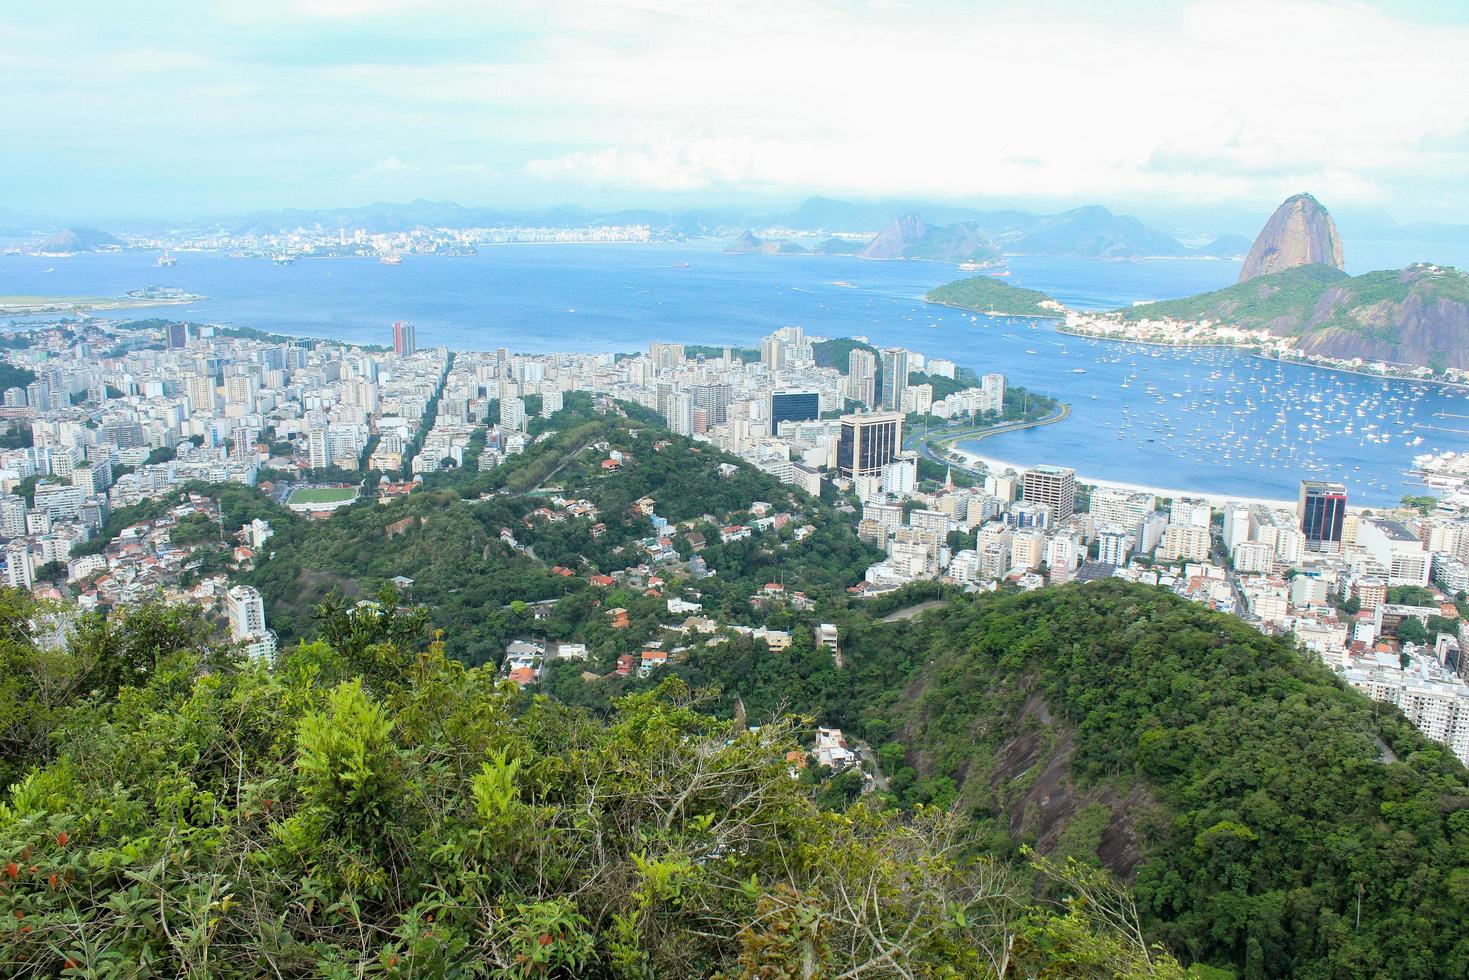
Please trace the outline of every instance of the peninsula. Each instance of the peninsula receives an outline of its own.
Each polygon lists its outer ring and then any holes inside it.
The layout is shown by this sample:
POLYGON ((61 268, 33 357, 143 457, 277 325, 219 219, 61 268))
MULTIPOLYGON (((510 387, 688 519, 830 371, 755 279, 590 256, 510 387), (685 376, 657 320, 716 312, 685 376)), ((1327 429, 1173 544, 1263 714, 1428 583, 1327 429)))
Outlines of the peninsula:
POLYGON ((74 314, 101 311, 143 308, 166 305, 185 305, 205 300, 206 296, 166 287, 149 287, 144 289, 134 290, 121 297, 59 296, 31 295, 0 295, 0 315, 74 314))

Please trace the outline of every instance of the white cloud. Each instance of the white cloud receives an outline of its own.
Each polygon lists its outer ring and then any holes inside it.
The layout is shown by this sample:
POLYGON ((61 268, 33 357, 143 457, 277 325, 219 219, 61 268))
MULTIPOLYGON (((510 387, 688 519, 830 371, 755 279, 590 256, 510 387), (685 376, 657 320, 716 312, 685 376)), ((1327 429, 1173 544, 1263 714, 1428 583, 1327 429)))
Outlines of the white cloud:
POLYGON ((363 170, 353 174, 351 179, 362 180, 393 178, 409 175, 417 174, 423 169, 419 164, 403 160, 395 155, 389 155, 363 170))
POLYGON ((771 17, 733 31, 728 16, 703 10, 650 31, 629 48, 584 32, 552 41, 554 68, 527 83, 534 99, 562 107, 561 137, 582 147, 527 163, 527 173, 549 180, 674 190, 741 184, 891 193, 1087 196, 1167 194, 1193 201, 1275 198, 1304 186, 1329 187, 1353 201, 1374 201, 1430 154, 1421 141, 1469 122, 1469 30, 1401 21, 1363 4, 1202 2, 1141 26, 1092 12, 1065 19, 1021 12, 1005 17, 927 15, 915 9, 887 18, 850 18, 832 9, 771 17))

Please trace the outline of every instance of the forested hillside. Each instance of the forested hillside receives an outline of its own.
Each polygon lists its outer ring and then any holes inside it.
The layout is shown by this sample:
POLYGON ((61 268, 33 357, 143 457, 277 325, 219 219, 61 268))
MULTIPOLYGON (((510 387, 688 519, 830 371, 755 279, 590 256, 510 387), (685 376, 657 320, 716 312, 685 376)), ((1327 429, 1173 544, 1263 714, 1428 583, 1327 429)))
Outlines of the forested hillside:
POLYGON ((497 662, 507 640, 534 627, 549 638, 589 642, 600 665, 636 647, 668 616, 664 600, 623 589, 605 597, 587 589, 589 577, 645 564, 658 540, 651 519, 633 504, 650 497, 656 514, 675 526, 669 531, 687 558, 687 534, 694 531, 709 542, 701 557, 715 575, 699 583, 705 609, 759 620, 747 599, 765 583, 778 580, 816 596, 841 593, 877 556, 830 507, 707 445, 676 436, 657 424, 629 418, 579 418, 569 414, 560 430, 488 473, 442 474, 431 479, 433 488, 384 505, 365 500, 322 521, 302 521, 284 513, 258 567, 245 578, 264 592, 271 627, 288 639, 313 636, 312 609, 332 594, 348 600, 375 594, 397 575, 413 579, 410 599, 431 609, 450 655, 472 665, 497 662), (757 501, 798 517, 787 526, 723 544, 719 527, 749 520, 748 508, 757 501), (600 608, 628 607, 635 629, 612 632, 600 608), (590 502, 595 512, 574 517, 549 506, 556 497, 590 502), (527 604, 560 598, 549 620, 533 624, 527 604), (613 451, 624 460, 612 472, 601 466, 613 451), (811 532, 797 541, 794 530, 809 525, 811 532))
POLYGON ((1446 749, 1422 738, 1393 708, 1373 704, 1286 643, 1159 590, 1111 582, 955 603, 913 625, 870 630, 847 655, 854 674, 852 700, 865 705, 865 733, 879 743, 898 798, 959 805, 1002 846, 1030 840, 1049 852, 1107 865, 1131 880, 1152 934, 1183 958, 1235 967, 1245 976, 1469 976, 1469 938, 1452 924, 1469 913, 1469 789, 1463 768, 1446 749))
POLYGON ((1069 901, 1042 901, 1014 868, 975 854, 954 814, 903 815, 860 804, 840 814, 821 810, 788 771, 796 731, 789 721, 749 731, 711 717, 677 680, 619 702, 607 720, 536 697, 412 640, 424 632, 423 614, 382 609, 334 613, 322 627, 333 640, 289 649, 274 670, 202 644, 196 617, 146 608, 112 624, 108 641, 80 639, 65 649, 40 648, 26 625, 37 612, 21 594, 0 589, 5 693, 30 695, 5 701, 5 764, 33 768, 0 800, 0 959, 6 976, 414 977, 1009 976, 1182 977, 1176 961, 1140 941, 1125 892, 1081 868, 1040 864, 1033 870, 1069 901))

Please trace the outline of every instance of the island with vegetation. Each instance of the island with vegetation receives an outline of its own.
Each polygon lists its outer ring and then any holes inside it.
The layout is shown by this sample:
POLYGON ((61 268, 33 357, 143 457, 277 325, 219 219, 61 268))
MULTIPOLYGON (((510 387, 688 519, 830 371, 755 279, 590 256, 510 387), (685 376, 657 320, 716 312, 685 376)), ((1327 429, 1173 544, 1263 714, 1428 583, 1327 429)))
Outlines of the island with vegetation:
POLYGON ((925 297, 928 302, 993 316, 1060 318, 1064 316, 1064 307, 1044 292, 1011 285, 994 277, 981 275, 952 282, 930 290, 925 297))

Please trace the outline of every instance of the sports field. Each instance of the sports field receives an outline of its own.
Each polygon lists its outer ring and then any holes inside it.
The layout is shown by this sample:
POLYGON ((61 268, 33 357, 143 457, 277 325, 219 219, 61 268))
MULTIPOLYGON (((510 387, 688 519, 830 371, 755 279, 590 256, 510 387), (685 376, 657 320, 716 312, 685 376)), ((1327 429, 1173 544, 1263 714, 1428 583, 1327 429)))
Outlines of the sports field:
POLYGON ((313 504, 336 503, 353 499, 357 494, 356 488, 322 487, 302 487, 294 490, 289 494, 288 504, 313 504))

